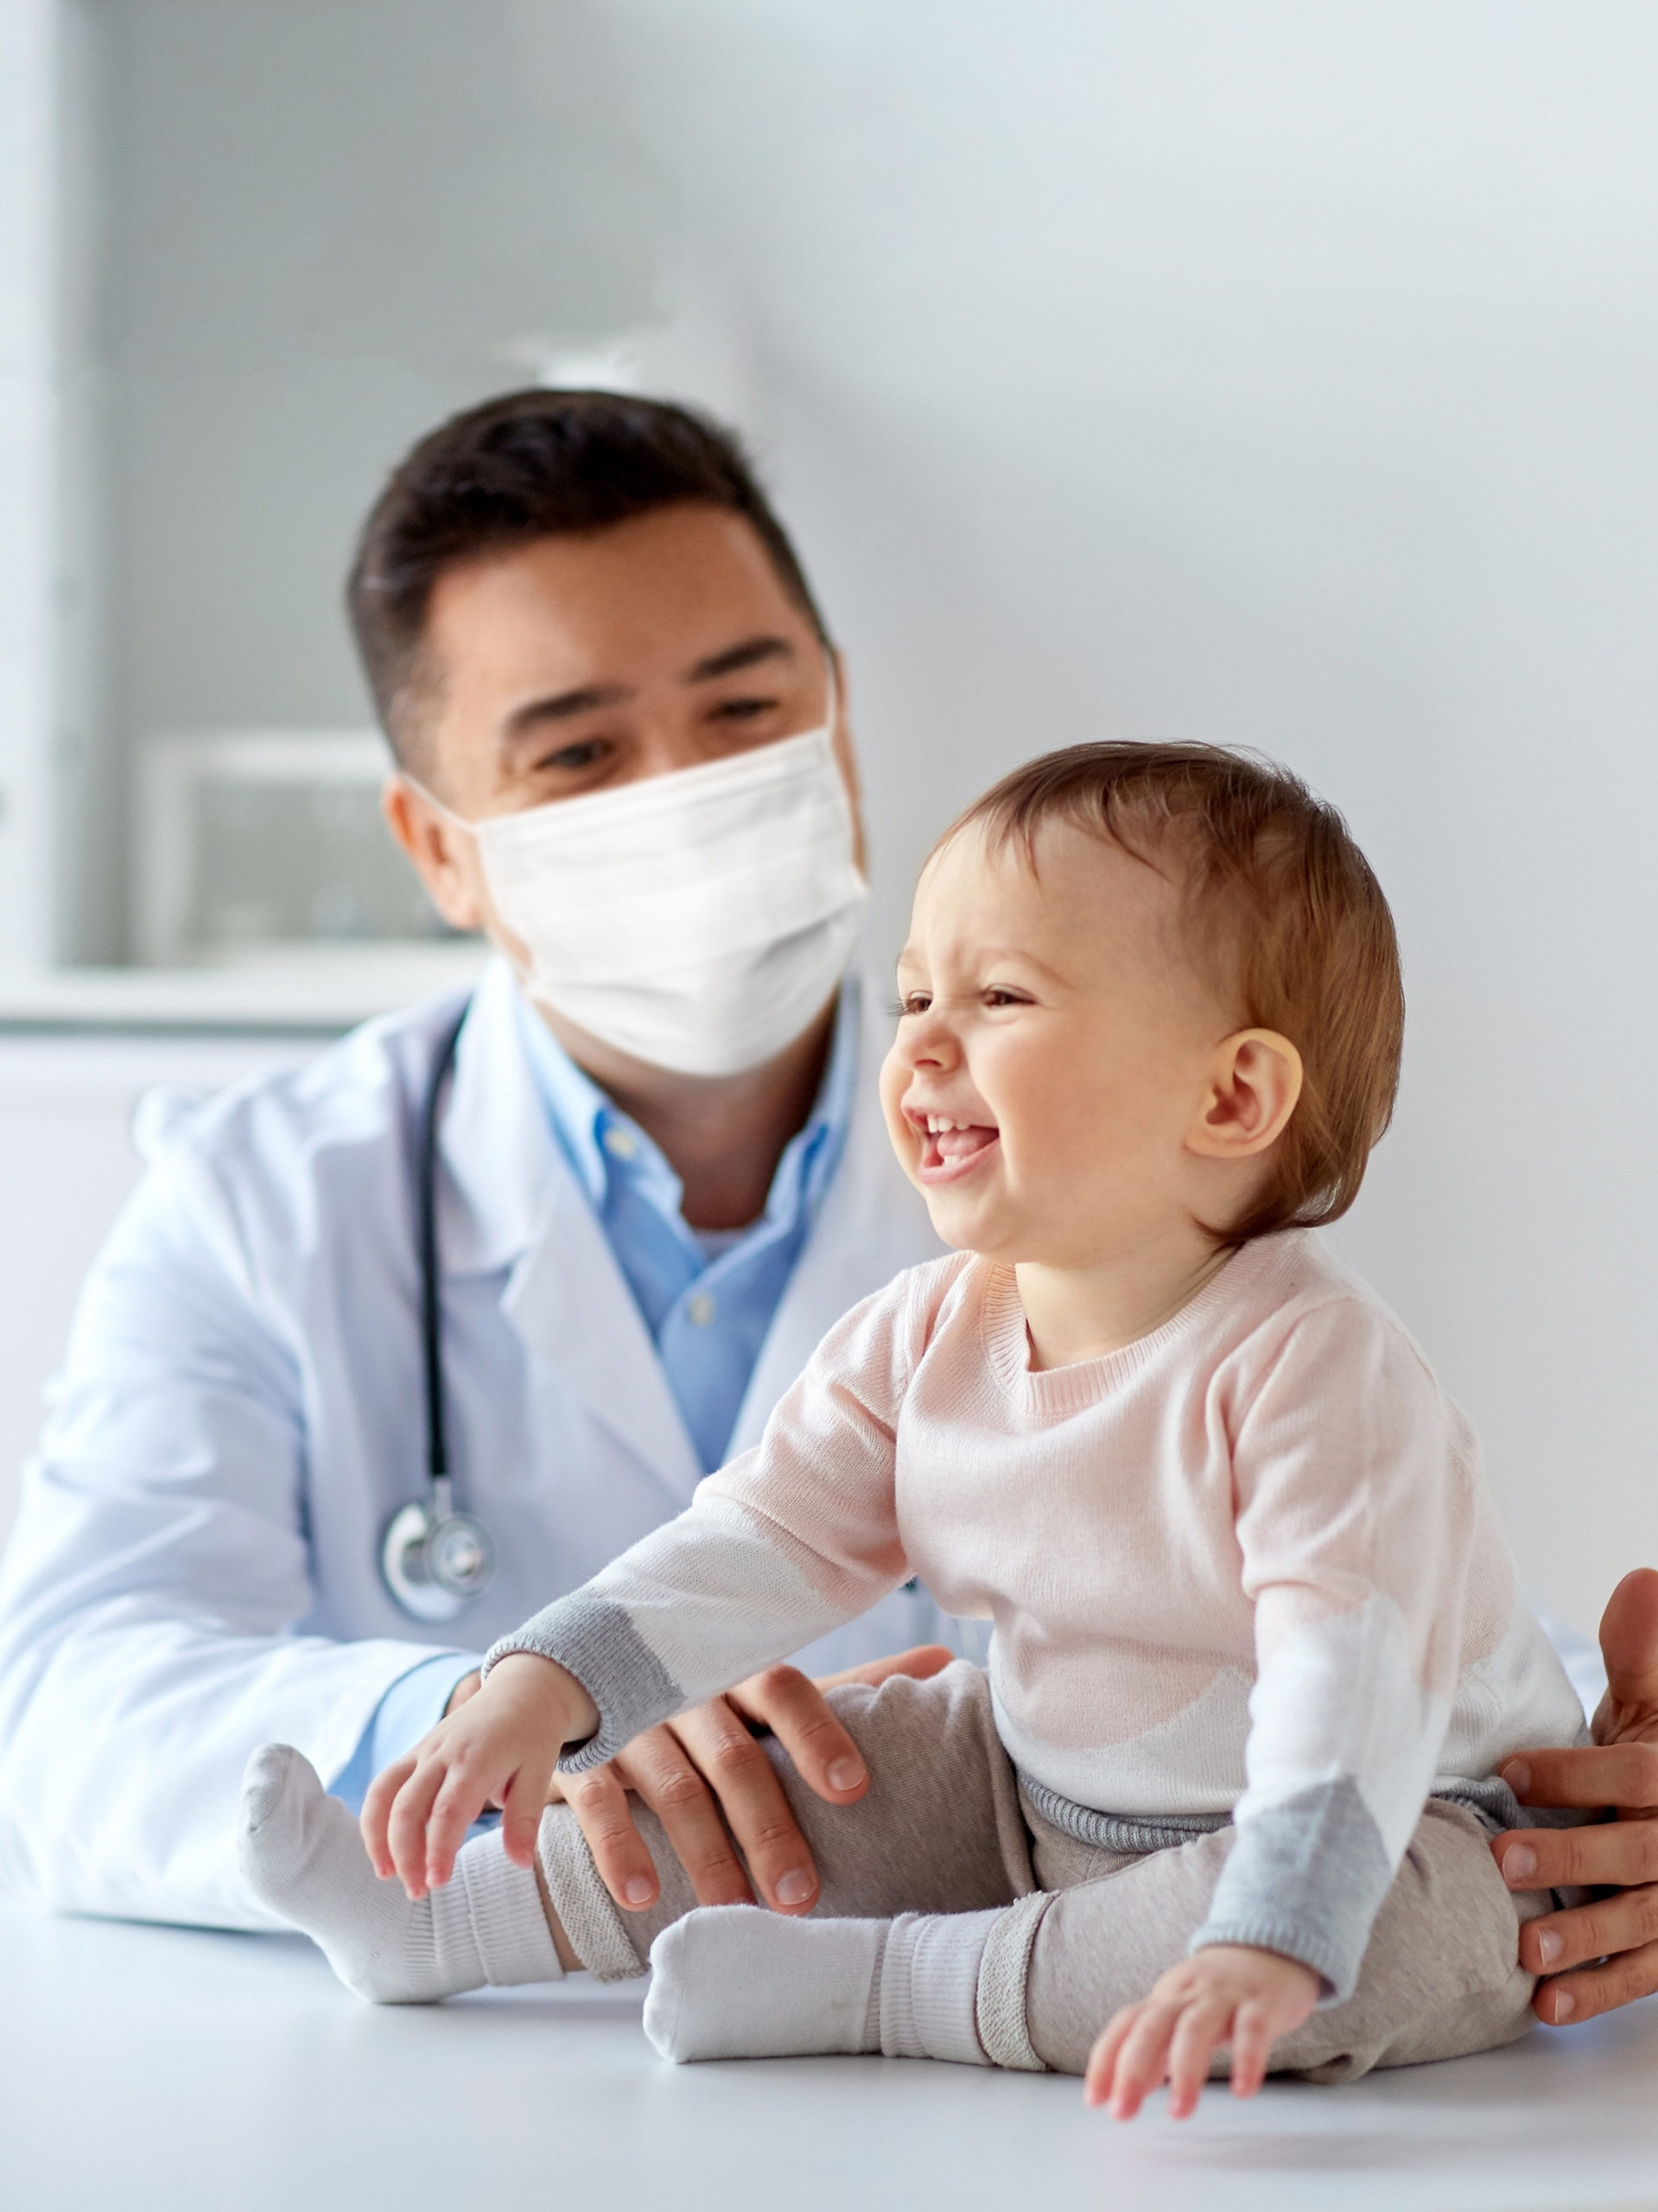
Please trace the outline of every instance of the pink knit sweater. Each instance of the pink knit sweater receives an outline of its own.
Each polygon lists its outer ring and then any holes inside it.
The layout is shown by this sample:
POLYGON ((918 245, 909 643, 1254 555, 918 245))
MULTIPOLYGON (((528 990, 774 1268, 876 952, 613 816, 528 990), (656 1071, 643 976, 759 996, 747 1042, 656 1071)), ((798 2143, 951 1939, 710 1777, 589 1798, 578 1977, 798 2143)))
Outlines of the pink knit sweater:
POLYGON ((1431 1791, 1473 1796, 1513 1749, 1580 1737, 1581 1711, 1540 1627, 1521 1605, 1472 1434, 1397 1319, 1309 1234, 1266 1237, 1234 1256, 1172 1321, 1116 1354, 1034 1373, 1012 1270, 959 1255, 903 1274, 837 1325, 775 1414, 759 1446, 705 1481, 690 1509, 499 1648, 543 1650, 579 1675, 600 1710, 601 1730, 569 1764, 601 1761, 641 1727, 778 1659, 918 1573, 948 1613, 991 1621, 990 1681, 1001 1738, 1038 1804, 1086 1833, 1090 1813, 1185 1833, 1233 1818, 1240 1835, 1201 1942, 1255 1942, 1307 1961, 1337 1996, 1352 1986, 1372 1918, 1431 1791))

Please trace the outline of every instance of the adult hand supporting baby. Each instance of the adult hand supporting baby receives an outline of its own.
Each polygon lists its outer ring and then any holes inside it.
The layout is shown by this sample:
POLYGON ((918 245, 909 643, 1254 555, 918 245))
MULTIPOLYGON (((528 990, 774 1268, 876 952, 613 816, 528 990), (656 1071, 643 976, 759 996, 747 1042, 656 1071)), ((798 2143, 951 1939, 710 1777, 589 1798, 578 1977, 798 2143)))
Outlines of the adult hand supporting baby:
MULTIPOLYGON (((817 1871, 754 1731, 773 1734, 810 1788, 831 1805, 851 1805, 866 1795, 869 1777, 856 1747, 827 1702, 826 1692, 853 1681, 874 1687, 898 1675, 928 1680, 952 1662, 956 1655, 942 1645, 923 1645, 813 1681, 791 1666, 778 1666, 634 1738, 614 1760, 578 1776, 552 1775, 546 1802, 569 1803, 610 1894, 626 1910, 645 1910, 656 1902, 660 1886, 650 1853, 636 1827, 631 1797, 636 1796, 657 1815, 701 1905, 759 1901, 778 1912, 797 1915, 808 1911, 819 1896, 817 1871)), ((480 1678, 474 1672, 459 1684, 448 1708, 452 1713, 477 1693, 480 1678)))
POLYGON ((1522 1802, 1538 1806, 1616 1810, 1616 1817, 1604 1823, 1568 1829, 1515 1829, 1496 1838, 1492 1847, 1506 1882, 1515 1891, 1573 1886, 1612 1888, 1611 1897, 1528 1922, 1521 1933, 1521 1962, 1541 1980, 1532 1999, 1537 2016, 1550 2025, 1579 2022, 1658 1992, 1658 1572, 1643 1568, 1624 1577, 1607 1605, 1599 1632, 1610 1685, 1591 1726, 1596 1748, 1540 1750, 1515 1754, 1502 1772, 1522 1802))
POLYGON ((655 1903, 660 1885, 648 1850, 635 1825, 631 1794, 655 1811, 701 1905, 760 1901, 778 1912, 797 1915, 809 1910, 819 1897, 818 1872, 754 1730, 773 1733, 807 1784, 830 1805, 850 1806, 867 1794, 869 1776, 856 1746, 828 1704, 825 1692, 846 1681, 876 1685, 899 1674, 923 1680, 940 1672, 956 1656, 943 1647, 929 1644, 814 1681, 792 1667, 778 1666, 638 1737, 611 1763, 578 1776, 554 1776, 549 1797, 569 1802, 610 1894, 626 1910, 642 1910, 655 1903))

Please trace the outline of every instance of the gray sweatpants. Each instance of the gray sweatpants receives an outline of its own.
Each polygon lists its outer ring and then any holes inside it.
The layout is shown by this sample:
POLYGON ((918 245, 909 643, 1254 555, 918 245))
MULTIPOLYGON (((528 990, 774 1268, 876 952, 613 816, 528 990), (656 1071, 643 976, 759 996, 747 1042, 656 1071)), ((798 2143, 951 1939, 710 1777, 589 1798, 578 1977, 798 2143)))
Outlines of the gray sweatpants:
MULTIPOLYGON (((1024 1795, 994 1730, 986 1676, 962 1662, 924 1683, 899 1677, 875 1689, 850 1685, 831 1693, 832 1704, 868 1764, 872 1788, 855 1807, 831 1808, 808 1789, 775 1744, 767 1745, 793 1814, 816 1858, 823 1889, 815 1916, 891 1918, 901 1914, 959 1915, 1005 1908, 986 1943, 977 1985, 976 2032, 993 2063, 1080 2074, 1095 2037, 1119 2006, 1144 1996, 1203 1922, 1234 1836, 1230 1827, 1172 1847, 1134 1853, 1106 1851, 1057 1828, 1024 1795)), ((1431 1801, 1377 1918, 1355 1995, 1318 2012, 1274 2050, 1273 2069, 1327 2082, 1352 2079, 1376 2067, 1445 2058, 1503 2044, 1527 2031, 1533 1980, 1517 1963, 1518 1924, 1551 1908, 1548 1894, 1515 1897, 1498 1875, 1482 1821, 1458 1806, 1431 1801)), ((603 1888, 572 1815, 558 1807, 543 1826, 542 1859, 553 1902, 578 1956, 601 1980, 638 1975, 656 1934, 696 1904, 687 1880, 655 1819, 641 1806, 637 1814, 663 1885, 660 1902, 645 1914, 622 1913, 603 1888)))

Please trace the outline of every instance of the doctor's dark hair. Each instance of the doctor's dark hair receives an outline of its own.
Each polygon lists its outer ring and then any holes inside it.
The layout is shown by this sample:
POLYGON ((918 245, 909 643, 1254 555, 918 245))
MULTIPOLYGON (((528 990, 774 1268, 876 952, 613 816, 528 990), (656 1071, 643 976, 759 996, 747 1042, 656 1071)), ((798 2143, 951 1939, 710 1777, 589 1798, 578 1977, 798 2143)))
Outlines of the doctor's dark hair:
POLYGON ((1237 1027, 1274 1030, 1294 1044, 1304 1060, 1304 1089, 1289 1123, 1272 1150, 1269 1176, 1244 1216, 1211 1231, 1226 1246, 1292 1227, 1316 1227, 1339 1218, 1356 1198, 1370 1152, 1390 1122, 1399 1081, 1405 1010, 1400 955, 1391 912, 1375 877, 1339 813, 1282 766, 1227 749, 1197 744, 1101 742, 1052 752, 1015 770, 970 806, 946 832, 940 846, 975 826, 995 851, 1013 848, 1037 869, 1039 831, 1046 821, 1061 819, 1118 846, 1181 885, 1185 938, 1195 963, 1236 1009, 1237 1027))
POLYGON ((449 419, 420 441, 395 469, 363 527, 346 590, 350 624, 383 727, 403 766, 418 741, 419 709, 430 677, 422 662, 429 599, 440 577, 456 564, 550 537, 593 532, 677 504, 709 504, 741 517, 755 531, 785 590, 828 645, 828 633, 793 548, 759 484, 752 462, 735 434, 684 405, 613 392, 535 388, 500 396, 449 419))

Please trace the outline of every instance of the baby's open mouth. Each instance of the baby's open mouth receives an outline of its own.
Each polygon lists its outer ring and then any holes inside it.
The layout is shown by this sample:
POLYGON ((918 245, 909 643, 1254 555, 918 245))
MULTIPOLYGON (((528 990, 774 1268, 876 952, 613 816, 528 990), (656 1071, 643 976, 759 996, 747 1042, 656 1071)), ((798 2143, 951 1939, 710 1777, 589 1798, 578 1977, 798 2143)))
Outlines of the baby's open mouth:
POLYGON ((924 1179, 943 1181, 960 1174, 998 1141, 999 1131, 992 1125, 962 1122, 943 1116, 930 1115, 912 1116, 921 1142, 919 1173, 924 1179))

